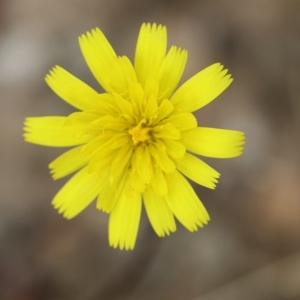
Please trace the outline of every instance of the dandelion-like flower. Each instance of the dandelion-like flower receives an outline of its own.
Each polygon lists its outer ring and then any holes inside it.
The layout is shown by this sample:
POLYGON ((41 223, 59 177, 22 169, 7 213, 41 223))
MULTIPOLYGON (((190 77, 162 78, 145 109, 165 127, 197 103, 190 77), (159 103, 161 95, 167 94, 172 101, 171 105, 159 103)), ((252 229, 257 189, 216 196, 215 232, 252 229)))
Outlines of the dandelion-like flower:
POLYGON ((99 93, 59 66, 54 67, 45 78, 48 85, 58 96, 79 110, 66 117, 59 116, 37 117, 27 118, 25 122, 25 141, 41 145, 56 147, 76 146, 54 160, 49 166, 54 179, 61 178, 75 172, 73 176, 61 189, 53 199, 53 205, 66 219, 71 219, 84 210, 93 200, 97 199, 97 208, 109 214, 109 243, 113 248, 133 249, 135 245, 143 202, 152 227, 157 235, 162 237, 176 231, 175 218, 192 233, 209 221, 208 213, 186 178, 210 189, 214 189, 220 174, 200 159, 196 155, 218 158, 229 158, 238 156, 243 152, 244 134, 238 131, 203 127, 199 127, 193 112, 208 104, 224 91, 233 80, 220 63, 213 64, 195 75, 178 88, 187 60, 187 51, 173 45, 166 54, 167 40, 166 27, 154 24, 143 24, 138 37, 135 55, 134 64, 125 56, 117 56, 115 52, 100 29, 95 29, 79 37, 80 48, 87 64, 95 77, 106 93, 99 93))

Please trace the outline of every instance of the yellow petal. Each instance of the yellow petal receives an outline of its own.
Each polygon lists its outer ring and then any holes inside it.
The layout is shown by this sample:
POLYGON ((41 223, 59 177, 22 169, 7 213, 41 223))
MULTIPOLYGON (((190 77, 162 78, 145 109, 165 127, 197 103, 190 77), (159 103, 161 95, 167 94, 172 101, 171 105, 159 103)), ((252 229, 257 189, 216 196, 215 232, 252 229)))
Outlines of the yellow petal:
POLYGON ((85 145, 83 149, 83 153, 86 154, 92 153, 93 157, 93 158, 102 157, 112 152, 113 150, 118 149, 125 145, 129 142, 129 139, 128 134, 124 133, 117 133, 113 131, 109 132, 105 132, 97 137, 86 145, 85 145))
POLYGON ((141 181, 147 184, 149 183, 153 175, 153 165, 148 147, 146 147, 143 145, 139 145, 136 149, 132 157, 132 161, 131 162, 133 171, 134 170, 136 170, 141 181))
POLYGON ((176 46, 172 46, 164 60, 159 72, 158 79, 160 86, 160 96, 158 97, 165 99, 169 99, 171 95, 172 95, 180 80, 184 71, 187 60, 188 55, 186 50, 182 50, 181 48, 177 48, 176 46))
POLYGON ((26 118, 24 125, 25 125, 24 129, 26 133, 24 135, 25 141, 46 146, 58 147, 62 147, 73 146, 83 144, 88 142, 95 136, 95 132, 92 133, 87 131, 85 133, 85 127, 71 126, 64 126, 67 117, 33 117, 31 118, 26 118))
POLYGON ((152 190, 146 189, 143 195, 144 202, 147 214, 150 222, 154 230, 159 237, 164 237, 164 236, 176 231, 176 226, 173 214, 167 204, 165 199, 162 197, 158 197, 152 190))
POLYGON ((61 178, 70 174, 87 165, 88 161, 89 161, 89 157, 84 155, 81 153, 82 147, 83 146, 79 146, 72 149, 64 153, 57 158, 49 164, 49 168, 51 169, 52 176, 55 180, 61 178))
POLYGON ((128 123, 123 119, 114 117, 110 115, 105 115, 98 119, 94 121, 93 120, 92 126, 98 128, 98 130, 100 129, 105 130, 110 129, 116 131, 124 131, 128 127, 128 123))
POLYGON ((127 170, 132 154, 133 149, 132 149, 131 145, 127 144, 126 144, 122 147, 121 147, 118 153, 112 162, 111 167, 110 180, 110 184, 114 184, 114 182, 118 180, 124 170, 127 170))
POLYGON ((181 141, 188 150, 200 155, 217 158, 230 158, 238 156, 242 154, 243 150, 243 146, 245 142, 245 137, 243 132, 232 130, 221 129, 213 128, 199 127, 194 129, 193 129, 182 132, 182 137, 181 141))
POLYGON ((216 183, 218 182, 217 178, 219 178, 220 174, 215 170, 207 164, 193 155, 186 153, 184 157, 180 160, 179 168, 178 168, 184 175, 188 177, 195 182, 199 184, 208 188, 214 189, 216 187, 216 183))
POLYGON ((171 210, 177 219, 190 231, 197 231, 199 227, 203 227, 203 224, 207 224, 209 220, 209 216, 205 208, 191 186, 183 176, 177 171, 176 171, 168 175, 169 191, 165 198, 171 210))
POLYGON ((144 181, 142 181, 137 171, 137 170, 133 169, 135 170, 130 171, 130 182, 132 190, 139 193, 143 193, 145 189, 146 185, 145 185, 144 181))
POLYGON ((140 83, 133 83, 130 85, 130 89, 129 91, 131 102, 132 102, 133 110, 138 119, 140 118, 143 111, 144 92, 144 91, 140 83))
POLYGON ((153 95, 151 95, 146 103, 145 108, 143 113, 143 117, 147 120, 157 119, 157 110, 158 109, 157 98, 153 95))
POLYGON ((49 86, 60 98, 64 100, 71 105, 80 110, 92 110, 95 106, 95 98, 97 97, 98 93, 93 89, 83 82, 59 66, 55 66, 45 78, 46 82, 49 86))
POLYGON ((115 93, 113 94, 114 98, 116 104, 120 110, 121 114, 119 115, 125 114, 132 115, 133 110, 132 105, 130 102, 130 101, 124 99, 121 95, 115 93))
POLYGON ((132 192, 132 196, 128 197, 124 192, 116 203, 114 208, 110 215, 109 222, 109 242, 110 246, 116 248, 118 247, 122 250, 124 249, 129 250, 133 249, 135 245, 138 230, 140 219, 142 204, 141 194, 135 193, 137 192, 132 192))
POLYGON ((83 127, 87 127, 91 130, 95 130, 96 134, 100 130, 95 126, 92 125, 93 121, 94 122, 101 117, 100 115, 94 112, 89 112, 84 111, 86 112, 76 112, 71 114, 67 117, 65 122, 64 125, 65 126, 72 127, 70 126, 83 127))
POLYGON ((176 160, 180 160, 185 155, 186 151, 186 149, 181 142, 178 142, 173 140, 167 139, 163 139, 163 142, 166 148, 166 150, 169 156, 174 159, 176 160))
POLYGON ((151 155, 157 163, 160 168, 166 173, 170 173, 174 171, 176 167, 172 160, 169 158, 164 145, 160 145, 157 141, 157 143, 149 145, 149 151, 151 155))
POLYGON ((181 134, 180 131, 171 124, 167 123, 167 124, 159 126, 158 126, 152 130, 154 131, 152 131, 155 138, 164 139, 169 139, 178 140, 181 138, 181 134))
POLYGON ((158 116, 157 122, 158 120, 158 122, 162 120, 168 116, 169 116, 172 111, 173 111, 174 107, 172 103, 169 100, 165 99, 164 99, 158 108, 157 114, 158 116))
POLYGON ((92 156, 90 159, 88 167, 88 172, 90 173, 97 172, 99 175, 101 177, 106 176, 104 177, 109 177, 109 173, 111 168, 111 164, 113 160, 116 156, 117 155, 119 150, 117 149, 113 151, 110 152, 110 153, 100 156, 102 155, 96 156, 92 156), (108 170, 107 172, 105 171, 108 170))
POLYGON ((88 173, 87 168, 83 168, 83 169, 76 173, 60 190, 53 199, 52 204, 65 218, 70 219, 74 217, 84 210, 96 197, 99 192, 100 188, 99 180, 97 175, 88 173))
POLYGON ((231 83, 233 80, 230 74, 226 75, 227 70, 223 70, 222 71, 223 67, 219 62, 208 67, 195 75, 183 84, 174 94, 170 99, 174 106, 177 111, 182 112, 192 112, 201 108, 209 103, 222 93, 231 83))
POLYGON ((107 93, 101 93, 103 94, 98 94, 95 100, 95 109, 98 113, 102 115, 106 115, 108 114, 113 116, 118 117, 120 113, 120 111, 117 106, 116 108, 115 101, 115 100, 113 96, 107 93))
POLYGON ((149 80, 148 78, 145 84, 144 90, 145 98, 146 102, 151 96, 153 96, 157 99, 159 92, 159 85, 158 81, 150 78, 149 80))
POLYGON ((88 32, 80 37, 79 38, 79 42, 82 53, 92 73, 105 90, 110 93, 116 92, 120 94, 125 94, 128 90, 130 82, 136 81, 136 76, 133 67, 128 58, 124 57, 118 57, 104 35, 98 27, 90 32, 88 32))
POLYGON ((146 82, 144 90, 144 94, 143 109, 142 114, 145 119, 149 120, 152 118, 157 118, 156 113, 157 115, 158 104, 157 100, 159 91, 159 86, 157 81, 152 79, 148 79, 146 82))
POLYGON ((91 140, 83 147, 82 152, 85 154, 89 154, 94 153, 101 149, 101 147, 113 138, 115 138, 115 132, 110 130, 104 130, 99 134, 95 137, 95 138, 91 140))
POLYGON ((141 28, 139 34, 136 48, 135 59, 134 65, 138 80, 143 86, 148 78, 157 79, 159 72, 160 68, 162 64, 166 54, 167 38, 167 32, 165 26, 153 24, 153 25, 144 23, 141 28))
POLYGON ((191 113, 179 113, 169 116, 168 118, 161 122, 161 124, 171 124, 177 128, 178 130, 182 131, 194 128, 198 127, 197 126, 197 120, 193 114, 191 113))
POLYGON ((122 89, 116 89, 119 93, 125 97, 128 96, 128 90, 132 82, 137 82, 136 74, 133 66, 131 62, 127 56, 120 56, 117 61, 116 70, 119 71, 119 78, 120 83, 124 84, 124 88, 122 89))
POLYGON ((162 171, 160 167, 154 167, 153 170, 153 176, 149 186, 157 196, 163 196, 167 195, 168 191, 168 187, 167 182, 165 177, 165 173, 162 171))
POLYGON ((112 213, 110 212, 114 209, 115 205, 120 197, 124 191, 124 187, 126 179, 127 179, 126 174, 126 172, 123 172, 122 177, 121 175, 117 182, 113 187, 109 182, 109 172, 106 173, 106 177, 103 178, 101 190, 98 197, 97 202, 97 209, 101 210, 107 213, 112 213))

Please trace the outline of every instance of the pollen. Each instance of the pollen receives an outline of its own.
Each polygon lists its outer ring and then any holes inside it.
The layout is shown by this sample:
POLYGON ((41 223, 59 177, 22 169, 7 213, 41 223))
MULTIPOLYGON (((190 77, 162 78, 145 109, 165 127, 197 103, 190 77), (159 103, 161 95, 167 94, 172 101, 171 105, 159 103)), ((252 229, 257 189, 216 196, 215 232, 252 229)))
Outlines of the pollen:
POLYGON ((149 127, 147 127, 147 121, 144 119, 140 121, 140 122, 138 125, 128 130, 129 134, 132 136, 132 141, 135 147, 141 143, 145 143, 151 140, 152 138, 151 132, 151 128, 149 127))

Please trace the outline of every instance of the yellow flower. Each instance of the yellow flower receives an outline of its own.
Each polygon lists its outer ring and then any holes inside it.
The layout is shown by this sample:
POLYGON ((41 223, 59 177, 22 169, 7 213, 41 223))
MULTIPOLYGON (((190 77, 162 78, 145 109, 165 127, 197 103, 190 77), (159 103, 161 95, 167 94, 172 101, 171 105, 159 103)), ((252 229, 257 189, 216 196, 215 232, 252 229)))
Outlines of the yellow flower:
POLYGON ((186 178, 208 188, 214 189, 220 174, 195 155, 218 158, 229 158, 242 155, 245 134, 239 131, 199 127, 193 112, 208 104, 224 91, 233 80, 220 63, 213 64, 195 75, 176 90, 187 62, 187 51, 173 45, 166 54, 167 40, 166 27, 154 24, 143 24, 139 33, 133 65, 126 56, 117 56, 104 34, 97 28, 79 37, 79 44, 86 62, 94 76, 106 92, 99 93, 59 66, 54 67, 46 77, 46 82, 57 95, 79 110, 66 117, 57 116, 27 118, 25 122, 25 141, 41 145, 56 147, 76 146, 60 156, 49 165, 54 179, 60 178, 76 172, 57 194, 52 202, 55 208, 68 219, 75 217, 97 197, 97 208, 109 214, 109 243, 113 248, 134 249, 143 201, 150 222, 157 235, 162 237, 176 231, 175 218, 190 231, 195 231, 209 221, 209 215, 186 178))

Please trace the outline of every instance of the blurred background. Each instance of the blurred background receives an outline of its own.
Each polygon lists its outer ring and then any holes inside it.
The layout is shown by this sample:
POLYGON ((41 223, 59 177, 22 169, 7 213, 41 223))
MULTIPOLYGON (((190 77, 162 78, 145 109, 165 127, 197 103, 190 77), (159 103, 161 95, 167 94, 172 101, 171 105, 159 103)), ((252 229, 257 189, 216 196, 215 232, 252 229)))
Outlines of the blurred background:
POLYGON ((0 159, 1 163, 0 198, 0 299, 7 300, 94 300, 98 299, 163 300, 268 300, 295 300, 300 298, 300 103, 300 1, 294 0, 209 0, 145 0, 84 0, 43 0, 0 0, 0 132, 1 136, 0 159), (164 239, 156 238, 144 213, 135 250, 129 252, 110 249, 107 240, 107 215, 99 211, 92 205, 75 219, 67 221, 53 209, 50 203, 53 197, 66 180, 51 181, 47 165, 64 150, 37 146, 25 143, 22 137, 23 119, 28 116, 65 115, 74 110, 60 99, 45 85, 44 76, 55 64, 60 65, 101 92, 82 58, 77 41, 79 35, 95 27, 101 28, 119 54, 133 58, 137 35, 142 22, 157 22, 167 26, 169 46, 177 45, 188 50, 189 58, 183 81, 212 63, 223 62, 236 79, 230 88, 215 101, 197 113, 199 125, 243 130, 246 134, 247 140, 244 156, 231 160, 206 160, 222 174, 218 187, 214 192, 197 186, 197 192, 211 215, 211 223, 196 233, 191 234, 179 225, 176 233, 164 239))

